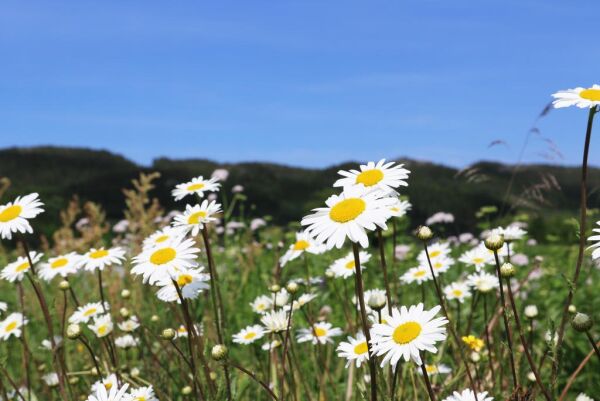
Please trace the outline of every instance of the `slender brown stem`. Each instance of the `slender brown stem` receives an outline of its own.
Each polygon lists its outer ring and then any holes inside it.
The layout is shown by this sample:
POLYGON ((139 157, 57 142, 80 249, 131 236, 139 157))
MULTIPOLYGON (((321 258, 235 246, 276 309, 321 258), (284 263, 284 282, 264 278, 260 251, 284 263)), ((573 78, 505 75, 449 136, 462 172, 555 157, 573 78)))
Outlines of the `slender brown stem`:
POLYGON ((262 387, 269 395, 273 400, 277 401, 278 399, 277 397, 269 387, 268 385, 257 378, 255 374, 244 368, 231 362, 226 362, 227 364, 228 365, 236 369, 237 369, 248 376, 262 387))
MULTIPOLYGON (((569 314, 569 307, 572 302, 582 266, 586 240, 585 236, 586 228, 587 202, 587 181, 588 157, 594 117, 598 110, 595 105, 589 111, 583 155, 581 174, 580 201, 579 243, 578 256, 574 273, 569 286, 569 291, 565 303, 561 320, 557 334, 557 341, 555 349, 559 352, 563 341, 564 333, 569 314)), ((555 382, 559 367, 559 356, 555 356, 552 368, 552 376, 551 383, 555 382)))
POLYGON ((586 335, 595 352, 599 359, 600 359, 600 351, 594 340, 589 331, 586 331, 586 335))
MULTIPOLYGON (((282 363, 282 376, 285 377, 286 359, 288 347, 288 343, 289 339, 291 323, 293 311, 294 293, 292 293, 290 299, 288 317, 285 337, 284 340, 283 354, 282 363)), ((281 397, 284 399, 284 386, 282 385, 281 397)), ((292 374, 293 377, 293 371, 292 374)), ((291 360, 290 363, 291 365, 291 360)))
MULTIPOLYGON (((488 361, 492 379, 492 381, 495 377, 494 367, 493 360, 493 356, 492 352, 493 350, 491 346, 490 336, 488 324, 489 324, 488 320, 487 301, 487 294, 484 293, 482 296, 483 300, 484 317, 485 331, 485 336, 486 346, 488 350, 488 361)), ((495 386, 495 380, 494 383, 495 386)))
POLYGON ((106 313, 105 300, 105 298, 103 288, 103 283, 102 272, 98 267, 97 273, 99 290, 101 301, 103 312, 106 313))
MULTIPOLYGON (((360 312, 362 327, 366 339, 369 356, 371 354, 371 338, 368 323, 365 304, 363 284, 360 260, 358 244, 352 243, 355 266, 355 282, 356 292, 360 308, 360 312)), ((371 401, 377 401, 377 385, 376 378, 377 372, 375 364, 375 358, 371 357, 369 360, 370 382, 371 392, 371 401)))
POLYGON ((552 401, 552 398, 550 394, 543 384, 535 363, 533 359, 529 350, 528 344, 523 332, 521 323, 519 315, 516 306, 512 289, 510 284, 510 280, 507 278, 507 287, 510 301, 515 319, 515 322, 521 343, 523 347, 527 360, 529 364, 530 368, 534 375, 538 386, 539 386, 547 401, 552 401))
MULTIPOLYGON (((575 371, 571 374, 557 401, 562 401, 565 397, 567 395, 568 391, 581 371, 582 371, 585 366, 589 361, 594 354, 595 350, 591 350, 581 362, 575 371)), ((600 346, 600 342, 595 344, 596 347, 600 346)))
POLYGON ((94 365, 98 376, 101 381, 102 377, 102 371, 99 366, 95 355, 92 349, 89 344, 82 335, 79 338, 80 341, 84 346, 87 350, 94 365))
MULTIPOLYGON (((423 357, 421 357, 422 361, 421 365, 420 366, 427 389, 429 397, 431 401, 436 401, 436 399, 435 394, 431 385, 430 381, 426 367, 423 357)), ((475 395, 476 397, 476 392, 475 395)))

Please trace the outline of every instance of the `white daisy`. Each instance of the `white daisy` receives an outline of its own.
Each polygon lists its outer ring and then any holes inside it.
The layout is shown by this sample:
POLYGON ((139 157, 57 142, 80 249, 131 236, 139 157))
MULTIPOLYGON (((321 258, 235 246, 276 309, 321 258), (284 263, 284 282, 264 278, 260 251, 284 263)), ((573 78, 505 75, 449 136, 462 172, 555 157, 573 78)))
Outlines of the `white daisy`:
POLYGON ((399 198, 394 198, 394 202, 390 207, 391 216, 394 217, 401 217, 405 215, 412 208, 412 204, 408 201, 406 200, 402 200, 399 198))
POLYGON ((281 341, 277 340, 273 340, 273 341, 265 343, 261 346, 261 349, 265 351, 269 351, 274 349, 282 345, 281 341))
POLYGON ((584 393, 579 393, 575 400, 576 401, 594 401, 594 399, 588 396, 584 393))
POLYGON ((91 249, 81 257, 80 264, 87 271, 91 272, 97 269, 102 270, 106 267, 114 265, 120 265, 125 258, 125 251, 121 248, 117 247, 111 248, 107 250, 103 247, 97 249, 93 248, 91 249))
POLYGON ((128 319, 124 321, 117 324, 118 328, 122 331, 127 332, 132 332, 136 330, 140 325, 140 324, 138 319, 136 315, 132 316, 128 319))
POLYGON ((56 372, 52 372, 42 376, 42 379, 48 387, 55 387, 59 385, 59 378, 57 373, 56 372))
POLYGON ((484 247, 478 246, 474 248, 465 252, 460 256, 459 261, 468 265, 475 265, 476 271, 480 272, 481 268, 488 264, 493 263, 494 256, 484 247))
POLYGON ((423 283, 423 282, 431 280, 432 276, 429 268, 422 265, 420 266, 411 268, 403 274, 400 278, 401 281, 406 284, 410 284, 416 282, 419 284, 423 283))
POLYGON ((465 299, 471 297, 471 293, 467 284, 462 282, 455 282, 448 285, 444 288, 444 294, 447 300, 457 300, 461 303, 463 303, 465 299))
POLYGON ((331 323, 325 322, 319 322, 314 324, 313 323, 313 327, 309 328, 300 329, 298 333, 297 340, 299 343, 306 342, 311 342, 314 344, 320 343, 321 344, 332 343, 333 341, 332 337, 338 336, 342 334, 342 330, 339 328, 334 328, 331 323))
MULTIPOLYGON (((428 249, 429 257, 432 263, 438 259, 447 258, 450 256, 451 250, 449 243, 445 242, 437 242, 427 246, 428 249)), ((418 254, 418 259, 422 264, 427 264, 427 255, 424 249, 418 254)))
POLYGON ((135 347, 139 345, 139 340, 131 335, 127 334, 122 336, 115 338, 115 344, 117 347, 126 349, 135 347))
POLYGON ((92 318, 104 313, 109 310, 109 305, 106 301, 103 305, 100 301, 95 303, 89 303, 85 305, 79 306, 76 310, 69 318, 69 323, 73 324, 77 324, 86 323, 92 318))
POLYGON ((347 236, 353 242, 358 242, 364 248, 368 248, 368 238, 365 230, 374 230, 378 227, 387 229, 385 222, 391 215, 389 208, 394 201, 392 198, 386 197, 380 191, 370 192, 359 186, 345 187, 341 195, 333 195, 326 200, 326 207, 313 209, 314 213, 303 218, 301 224, 308 227, 306 231, 315 236, 316 242, 326 242, 327 250, 334 247, 341 248, 347 236))
POLYGON ((184 183, 178 184, 172 192, 172 195, 176 201, 180 200, 186 196, 195 194, 200 197, 204 197, 204 192, 214 192, 219 190, 220 184, 218 183, 216 178, 204 179, 203 176, 193 178, 191 181, 184 183))
POLYGON ((17 232, 22 233, 33 233, 33 230, 28 220, 34 218, 45 210, 40 207, 44 205, 38 198, 39 194, 34 193, 21 197, 17 197, 14 201, 0 206, 0 238, 12 240, 12 234, 17 232))
POLYGON ((47 262, 42 264, 39 273, 40 278, 41 278, 48 282, 58 275, 64 278, 68 275, 73 274, 77 271, 81 256, 74 252, 51 258, 47 262))
POLYGON ((106 387, 101 385, 96 387, 95 392, 88 397, 87 401, 127 401, 127 397, 126 392, 129 385, 125 384, 119 389, 117 384, 113 385, 108 392, 106 387))
POLYGON ((552 95, 554 98, 553 104, 555 108, 561 108, 573 106, 580 108, 591 108, 600 105, 600 85, 595 84, 591 87, 587 88, 580 87, 560 91, 552 95))
POLYGON ((23 326, 29 322, 21 313, 14 312, 7 316, 4 320, 0 322, 0 340, 7 340, 11 335, 17 338, 21 336, 23 326))
POLYGON ((288 250, 280 259, 280 263, 283 268, 286 264, 290 261, 295 259, 301 255, 305 252, 313 254, 322 254, 326 249, 325 245, 317 242, 306 232, 296 232, 296 239, 295 243, 290 246, 288 250))
POLYGON ((107 390, 111 390, 112 388, 116 388, 118 385, 117 376, 113 373, 110 374, 110 375, 100 380, 93 383, 91 389, 92 392, 96 392, 99 388, 103 388, 107 390))
MULTIPOLYGON (((45 350, 52 351, 53 347, 52 346, 52 341, 49 339, 45 339, 41 341, 40 349, 41 348, 45 350)), ((62 345, 63 341, 63 337, 61 336, 54 336, 54 341, 56 348, 58 348, 62 345)))
POLYGON ((125 401, 159 401, 155 394, 152 386, 145 387, 141 387, 131 390, 126 396, 125 401))
MULTIPOLYGON (((28 260, 26 256, 19 256, 16 261, 12 262, 2 269, 2 272, 0 273, 0 277, 10 282, 18 282, 22 281, 24 277, 26 272, 30 270, 30 265, 28 260)), ((43 255, 32 250, 29 254, 31 260, 34 265, 40 260, 43 255)))
POLYGON ((93 324, 87 326, 94 332, 98 338, 104 337, 110 334, 113 330, 114 326, 110 314, 105 314, 103 315, 95 316, 93 324))
POLYGON ((202 273, 203 267, 191 269, 180 269, 168 278, 163 278, 155 284, 162 287, 160 289, 156 294, 159 299, 164 302, 181 302, 177 289, 173 283, 175 281, 184 299, 195 299, 204 290, 208 288, 209 274, 202 273))
MULTIPOLYGON (((306 293, 301 295, 298 299, 293 301, 292 308, 295 311, 299 309, 317 297, 317 295, 313 293, 306 293)), ((284 310, 288 311, 291 305, 287 304, 283 306, 284 310)))
POLYGON ((371 341, 373 354, 378 356, 385 355, 381 363, 382 367, 389 363, 394 367, 402 356, 405 361, 413 360, 419 366, 421 362, 420 351, 438 352, 435 343, 446 339, 446 330, 444 326, 449 322, 443 317, 434 318, 441 306, 436 306, 430 310, 424 310, 423 303, 417 305, 413 305, 408 309, 403 305, 399 311, 396 307, 392 309, 392 315, 385 324, 375 324, 371 330, 372 337, 371 341))
POLYGON ((0 300, 0 313, 5 312, 7 310, 8 306, 8 304, 4 302, 1 302, 0 300))
MULTIPOLYGON (((455 260, 453 258, 446 256, 441 256, 432 260, 432 265, 434 273, 436 277, 440 274, 446 272, 451 266, 455 264, 455 260)), ((425 264, 427 268, 428 268, 428 265, 426 261, 425 264)))
MULTIPOLYGON (((344 257, 339 259, 338 259, 333 262, 329 268, 329 270, 333 273, 335 277, 346 278, 353 276, 356 270, 354 257, 352 251, 344 257)), ((370 260, 371 256, 368 252, 360 251, 359 256, 361 271, 366 268, 365 264, 370 260)))
POLYGON ((221 205, 213 201, 204 200, 200 205, 197 204, 193 206, 189 205, 186 205, 186 209, 183 213, 176 216, 173 223, 174 227, 184 230, 187 233, 191 233, 192 236, 197 236, 204 225, 218 220, 214 215, 221 211, 221 205))
POLYGON ((596 243, 588 247, 588 249, 593 249, 592 254, 592 259, 596 259, 600 258, 600 221, 596 222, 596 223, 599 227, 593 229, 593 232, 598 234, 593 235, 588 238, 588 241, 596 241, 596 243))
POLYGON ((285 288, 282 288, 281 290, 274 294, 273 301, 273 306, 276 307, 282 307, 286 305, 287 305, 289 298, 289 294, 285 288))
POLYGON ((388 193, 401 186, 408 186, 406 180, 411 172, 404 168, 402 164, 397 165, 393 162, 386 163, 384 158, 378 162, 369 162, 365 165, 360 165, 360 171, 356 170, 345 171, 343 170, 338 171, 338 174, 344 177, 337 180, 333 186, 337 187, 359 186, 372 190, 376 189, 388 193))
POLYGON ((186 233, 181 230, 170 226, 167 226, 155 232, 148 237, 143 241, 143 249, 153 248, 162 244, 178 238, 184 237, 186 233))
POLYGON ((168 280, 177 273, 177 270, 193 268, 198 265, 197 258, 197 254, 201 250, 195 247, 195 242, 191 239, 186 239, 178 237, 174 238, 151 248, 144 249, 141 254, 133 258, 134 266, 131 271, 131 274, 142 275, 144 283, 148 283, 153 285, 157 282, 168 280))
POLYGON ((238 333, 233 335, 233 343, 246 344, 244 345, 250 344, 257 340, 262 338, 265 334, 263 326, 258 325, 252 325, 254 326, 249 326, 243 329, 238 333))
POLYGON ((480 292, 485 293, 492 291, 499 287, 498 279, 496 275, 491 274, 481 271, 482 272, 472 274, 467 277, 467 283, 471 286, 476 289, 480 292))
POLYGON ((261 317, 261 321, 265 328, 267 332, 276 332, 274 333, 285 331, 287 330, 287 324, 289 312, 282 310, 277 311, 271 311, 266 313, 261 317))
POLYGON ((365 336, 361 333, 357 333, 356 339, 350 336, 347 337, 348 342, 342 342, 338 345, 337 349, 339 357, 347 359, 346 368, 355 360, 356 367, 359 368, 363 362, 369 359, 368 347, 365 336))
POLYGON ((451 395, 444 399, 443 401, 493 401, 493 397, 488 397, 488 393, 486 391, 482 392, 478 392, 476 398, 474 392, 470 389, 466 389, 461 392, 455 392, 451 395))
POLYGON ((492 230, 492 234, 498 234, 502 235, 505 241, 509 242, 522 239, 527 233, 527 232, 517 225, 513 224, 506 227, 497 227, 496 229, 492 230))
POLYGON ((252 309, 255 313, 263 314, 265 313, 272 308, 273 304, 273 301, 271 297, 264 295, 259 295, 254 301, 250 303, 250 305, 252 309))

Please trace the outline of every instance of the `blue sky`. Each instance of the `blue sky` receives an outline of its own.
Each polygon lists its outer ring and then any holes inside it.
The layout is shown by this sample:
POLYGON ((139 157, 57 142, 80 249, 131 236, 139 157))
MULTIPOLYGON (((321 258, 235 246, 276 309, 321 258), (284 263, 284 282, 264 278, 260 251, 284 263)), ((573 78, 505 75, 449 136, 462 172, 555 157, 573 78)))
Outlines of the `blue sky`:
MULTIPOLYGON (((263 160, 318 167, 351 159, 364 160, 405 156, 459 166, 483 159, 513 162, 532 123, 556 90, 599 83, 600 58, 596 28, 600 4, 597 0, 552 0, 454 1, 440 0, 357 2, 353 1, 245 1, 201 2, 107 1, 7 1, 0 10, 0 147, 50 144, 110 149, 146 165, 158 156, 211 158, 220 161, 263 160), (506 143, 488 148, 493 140, 502 140, 506 143)), ((533 136, 525 153, 525 161, 579 164, 587 112, 571 109, 554 111, 538 122, 542 134, 533 136)), ((593 140, 590 163, 600 165, 600 140, 593 140)))

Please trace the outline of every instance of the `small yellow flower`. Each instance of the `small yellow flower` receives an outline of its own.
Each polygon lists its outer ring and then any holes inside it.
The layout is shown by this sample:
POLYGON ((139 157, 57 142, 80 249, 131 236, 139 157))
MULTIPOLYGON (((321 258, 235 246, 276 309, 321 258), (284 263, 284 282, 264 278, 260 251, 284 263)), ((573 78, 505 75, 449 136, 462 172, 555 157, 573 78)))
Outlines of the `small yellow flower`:
POLYGON ((472 350, 476 352, 481 352, 479 351, 483 348, 484 344, 483 340, 471 335, 468 336, 464 336, 462 337, 462 341, 472 350))

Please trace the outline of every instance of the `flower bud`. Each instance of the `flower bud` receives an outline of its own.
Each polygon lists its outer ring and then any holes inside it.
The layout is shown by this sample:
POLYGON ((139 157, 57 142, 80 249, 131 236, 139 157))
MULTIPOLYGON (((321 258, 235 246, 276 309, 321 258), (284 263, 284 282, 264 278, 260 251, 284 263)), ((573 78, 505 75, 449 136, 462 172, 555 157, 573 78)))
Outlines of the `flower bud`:
POLYGON ((40 372, 42 372, 46 369, 46 365, 43 363, 41 363, 41 364, 37 366, 37 370, 40 372))
POLYGON ((592 327, 593 323, 592 319, 586 314, 582 313, 576 313, 571 322, 572 325, 574 329, 580 332, 587 332, 592 327))
POLYGON ((222 360, 226 358, 228 353, 228 350, 226 346, 221 344, 214 345, 211 351, 211 355, 214 360, 218 361, 222 360))
POLYGON ((121 297, 124 299, 129 299, 131 295, 131 292, 127 289, 123 289, 121 292, 121 297))
POLYGON ((270 286, 269 289, 270 292, 275 293, 279 292, 281 289, 281 288, 278 284, 274 284, 270 286))
POLYGON ((124 319, 126 319, 130 316, 130 312, 127 308, 123 307, 119 310, 120 314, 124 319))
POLYGON ((527 379, 531 382, 536 382, 536 378, 534 373, 533 372, 529 372, 527 375, 527 379))
POLYGON ((515 270, 514 266, 510 263, 509 264, 508 262, 503 264, 500 268, 501 277, 504 278, 508 278, 506 279, 513 277, 515 274, 515 270))
POLYGON ((66 333, 68 338, 73 340, 79 338, 82 332, 81 327, 77 324, 70 324, 67 328, 67 329, 66 333))
POLYGON ((570 304, 568 308, 568 312, 572 314, 577 312, 577 309, 575 305, 571 304, 570 304))
POLYGON ((527 305, 524 309, 524 314, 527 318, 532 319, 533 319, 538 316, 538 309, 536 305, 527 305))
POLYGON ((158 315, 152 315, 151 318, 151 322, 154 322, 155 323, 160 321, 160 319, 158 315))
POLYGON ((131 377, 136 378, 140 375, 140 370, 136 367, 135 367, 131 369, 130 373, 131 377))
POLYGON ((431 229, 427 226, 419 226, 416 232, 416 237, 422 241, 426 241, 432 238, 433 237, 433 233, 431 229))
POLYGON ((187 395, 191 394, 192 390, 193 389, 189 386, 186 386, 182 388, 181 392, 183 395, 187 395))
POLYGON ((504 239, 502 235, 498 234, 491 234, 485 239, 484 243, 487 249, 494 251, 496 251, 502 248, 504 244, 504 239))
POLYGON ((380 292, 375 292, 370 295, 368 300, 367 302, 369 307, 377 311, 381 310, 386 304, 386 295, 380 292))
POLYGON ((78 383, 79 381, 79 377, 77 376, 73 376, 69 378, 69 381, 68 379, 69 384, 74 385, 78 383))
POLYGON ((99 372, 98 371, 96 368, 97 367, 94 367, 90 369, 90 371, 91 375, 95 376, 98 375, 99 372))
POLYGON ((170 340, 174 339, 176 335, 176 331, 175 330, 171 328, 167 328, 162 331, 161 337, 166 340, 170 340))
POLYGON ((299 288, 298 284, 294 282, 289 282, 286 287, 288 293, 293 294, 297 292, 299 288))
POLYGON ((215 381, 216 380, 218 376, 217 375, 214 371, 211 371, 209 374, 210 379, 213 381, 215 381))
POLYGON ((65 291, 69 290, 70 286, 69 282, 65 280, 62 280, 59 284, 59 289, 63 291, 65 291))

